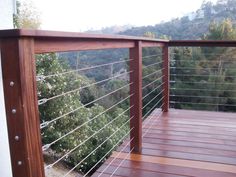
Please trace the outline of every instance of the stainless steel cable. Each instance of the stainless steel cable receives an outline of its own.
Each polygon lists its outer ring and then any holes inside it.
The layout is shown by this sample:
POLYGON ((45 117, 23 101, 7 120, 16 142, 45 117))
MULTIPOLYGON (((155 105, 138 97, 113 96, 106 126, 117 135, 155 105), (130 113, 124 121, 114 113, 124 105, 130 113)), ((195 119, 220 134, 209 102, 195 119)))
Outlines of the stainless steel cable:
MULTIPOLYGON (((179 69, 177 70, 181 69, 185 70, 183 69, 190 70, 218 70, 218 68, 197 68, 183 67, 170 67, 170 69, 179 69)), ((227 67, 227 68, 224 69, 234 69, 236 68, 232 68, 227 67)))
MULTIPOLYGON (((127 142, 125 146, 121 149, 121 152, 120 150, 118 154, 117 152, 117 154, 109 163, 103 170, 98 177, 100 177, 110 166, 114 161, 115 160, 118 158, 121 153, 122 152, 127 148, 131 141, 133 141, 134 137, 130 139, 131 140, 127 142)), ((110 176, 113 176, 114 174, 118 169, 121 164, 122 163, 120 163, 110 176)), ((134 147, 129 151, 128 155, 129 154, 133 151, 134 147)))
POLYGON ((116 106, 120 104, 132 96, 133 95, 129 95, 129 96, 124 99, 123 99, 109 108, 102 112, 98 114, 94 117, 83 123, 74 129, 63 135, 59 138, 50 143, 45 145, 42 147, 43 151, 46 151, 49 147, 65 137, 71 134, 85 125, 90 122, 96 119, 102 115, 103 114, 110 110, 116 106))
POLYGON ((134 146, 129 152, 128 154, 127 152, 127 155, 125 157, 119 164, 110 176, 113 176, 115 173, 117 171, 127 158, 129 155, 130 157, 130 155, 134 149, 134 146))
POLYGON ((143 66, 143 69, 153 66, 163 63, 163 61, 159 62, 158 62, 150 64, 149 65, 143 66))
POLYGON ((147 130, 146 128, 146 130, 142 136, 142 138, 146 135, 153 126, 155 122, 156 124, 157 120, 158 122, 161 115, 162 115, 163 111, 159 111, 161 112, 156 116, 155 114, 155 117, 153 116, 151 116, 151 119, 150 117, 148 121, 145 121, 148 123, 144 124, 144 125, 148 124, 152 119, 152 117, 154 117, 155 119, 148 128, 147 130))
MULTIPOLYGON (((201 82, 189 82, 175 81, 171 80, 170 83, 179 83, 183 84, 181 83, 186 84, 207 84, 218 85, 222 85, 222 83, 208 82, 203 81, 201 82)), ((224 85, 236 85, 236 83, 225 83, 224 81, 224 85)))
POLYGON ((128 61, 132 61, 134 59, 130 59, 126 60, 123 60, 110 63, 102 64, 94 66, 87 67, 79 69, 67 71, 59 73, 52 74, 44 76, 45 75, 40 75, 36 76, 37 81, 41 81, 47 78, 60 76, 71 73, 76 72, 83 71, 91 69, 93 69, 97 68, 111 65, 116 64, 123 63, 128 61))
MULTIPOLYGON (((85 173, 83 177, 87 176, 102 160, 117 146, 123 139, 125 139, 126 136, 130 134, 130 133, 134 128, 135 127, 131 128, 128 132, 129 133, 124 134, 126 135, 122 137, 120 142, 119 140, 118 143, 116 143, 103 157, 89 170, 86 174, 85 173)), ((129 141, 131 142, 133 139, 133 138, 129 141)))
POLYGON ((157 81, 162 79, 164 76, 164 75, 155 80, 146 85, 142 87, 142 90, 146 88, 151 85, 157 81))
MULTIPOLYGON (((81 164, 91 155, 98 149, 106 142, 112 137, 119 131, 122 129, 120 128, 123 128, 125 124, 127 124, 133 117, 127 121, 120 127, 108 137, 99 145, 84 158, 71 169, 62 177, 64 177, 68 176, 71 172, 81 164)), ((120 141, 117 141, 119 142, 112 147, 115 147, 118 145, 120 141)), ((123 136, 125 137, 128 135, 123 136)), ((113 149, 115 148, 111 148, 113 149)), ((122 138, 123 140, 123 137, 122 138)))
POLYGON ((142 107, 142 110, 146 108, 150 103, 163 93, 164 90, 160 90, 162 91, 154 97, 147 103, 142 107))
POLYGON ((144 96, 143 96, 142 100, 143 100, 155 91, 157 91, 162 85, 163 87, 164 82, 150 92, 144 96))
POLYGON ((108 78, 101 81, 96 82, 91 84, 89 84, 85 86, 80 87, 70 91, 57 95, 53 96, 49 98, 45 98, 38 100, 38 105, 41 105, 53 99, 58 98, 62 96, 63 96, 79 91, 85 88, 91 87, 91 86, 99 84, 113 79, 121 76, 124 75, 130 74, 130 73, 134 71, 128 71, 130 72, 126 72, 122 74, 119 74, 119 75, 108 78))
POLYGON ((198 96, 184 95, 169 95, 172 97, 180 97, 195 98, 203 98, 210 99, 208 98, 217 99, 236 99, 236 97, 219 97, 209 96, 205 96, 201 95, 203 96, 198 96))
POLYGON ((66 116, 79 110, 80 109, 85 107, 102 99, 114 93, 123 89, 128 86, 132 85, 134 83, 130 83, 126 85, 111 92, 96 99, 77 108, 66 113, 62 115, 52 119, 53 120, 47 121, 46 121, 40 124, 40 129, 42 129, 46 127, 52 123, 60 119, 65 117, 66 116))
POLYGON ((201 60, 197 59, 199 60, 189 59, 180 59, 176 60, 170 60, 170 62, 184 61, 185 62, 197 62, 202 63, 200 62, 205 62, 208 63, 206 62, 210 63, 221 62, 223 63, 228 62, 236 62, 236 60, 207 60, 203 59, 205 60, 201 60))
POLYGON ((148 77, 157 73, 161 73, 159 72, 163 71, 163 69, 160 69, 160 70, 153 72, 150 74, 145 75, 142 79, 146 79, 148 77))
POLYGON ((163 56, 163 54, 158 54, 154 55, 151 55, 142 57, 142 59, 149 59, 155 57, 163 56))
MULTIPOLYGON (((207 56, 224 56, 224 57, 228 55, 224 55, 224 53, 219 54, 215 53, 202 53, 202 55, 207 56)), ((186 56, 186 54, 182 53, 178 53, 170 52, 170 54, 176 55, 177 54, 181 54, 182 56, 186 56)), ((233 57, 232 59, 234 59, 233 57)), ((187 54, 187 56, 188 56, 188 55, 187 54)))
POLYGON ((203 89, 197 89, 183 88, 170 88, 170 90, 182 90, 197 91, 202 91, 217 92, 221 92, 219 91, 226 92, 236 92, 236 90, 217 90, 203 89))
MULTIPOLYGON (((71 153, 75 151, 79 146, 80 148, 80 145, 78 145, 66 153, 61 157, 51 164, 46 166, 45 169, 47 169, 51 168, 60 161, 66 157, 71 153)), ((123 127, 126 123, 130 121, 130 119, 126 121, 121 127, 123 127)))
MULTIPOLYGON (((163 97, 149 110, 143 117, 142 115, 142 121, 152 110, 153 112, 153 110, 160 102, 164 97, 163 97)), ((163 104, 159 107, 162 108, 162 106, 165 104, 163 104)))
MULTIPOLYGON (((222 77, 223 75, 198 75, 196 74, 197 75, 193 74, 189 75, 191 74, 170 74, 170 76, 175 76, 190 77, 222 77)), ((224 78, 225 77, 229 77, 236 78, 236 76, 232 76, 224 75, 224 78)))
POLYGON ((169 102, 174 104, 178 103, 183 104, 192 104, 203 105, 218 106, 223 106, 236 107, 236 105, 224 104, 220 104, 206 103, 200 103, 186 102, 172 101, 169 102))

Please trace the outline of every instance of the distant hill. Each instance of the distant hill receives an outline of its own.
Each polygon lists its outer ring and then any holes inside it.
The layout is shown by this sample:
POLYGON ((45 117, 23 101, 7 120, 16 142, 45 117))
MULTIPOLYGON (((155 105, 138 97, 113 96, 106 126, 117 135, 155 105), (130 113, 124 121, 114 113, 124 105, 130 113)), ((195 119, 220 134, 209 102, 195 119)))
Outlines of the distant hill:
POLYGON ((211 2, 204 1, 200 8, 195 12, 193 12, 181 18, 177 18, 170 21, 152 26, 134 27, 118 34, 137 36, 143 36, 145 32, 150 32, 154 33, 157 38, 164 35, 170 36, 173 39, 197 39, 199 38, 208 31, 209 25, 212 22, 219 22, 229 17, 235 24, 236 20, 236 0, 218 0, 216 4, 214 4, 211 2))
POLYGON ((120 26, 116 25, 114 26, 106 27, 99 30, 90 30, 86 31, 86 33, 101 34, 115 34, 123 32, 133 27, 130 25, 124 25, 120 26))

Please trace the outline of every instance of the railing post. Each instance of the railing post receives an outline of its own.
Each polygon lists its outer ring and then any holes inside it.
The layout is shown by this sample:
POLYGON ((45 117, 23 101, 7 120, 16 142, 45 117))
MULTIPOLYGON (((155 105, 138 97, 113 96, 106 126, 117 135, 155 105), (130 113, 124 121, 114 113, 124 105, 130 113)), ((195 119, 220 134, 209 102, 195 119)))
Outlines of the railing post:
POLYGON ((130 85, 130 94, 133 95, 130 99, 130 106, 132 106, 130 112, 130 119, 131 117, 130 124, 130 128, 132 129, 130 134, 130 138, 133 139, 130 144, 131 151, 133 149, 134 154, 135 153, 141 153, 142 147, 142 45, 141 41, 137 41, 135 42, 135 46, 134 48, 130 48, 130 60, 131 58, 130 65, 130 71, 132 71, 130 75, 130 83, 134 83, 130 85))
POLYGON ((163 106, 162 108, 163 112, 168 112, 169 106, 169 71, 170 73, 169 68, 169 53, 168 46, 169 45, 165 44, 162 49, 163 65, 163 74, 162 72, 163 76, 163 106))
POLYGON ((36 71, 34 53, 34 40, 31 38, 5 38, 0 40, 1 57, 2 63, 3 81, 5 102, 7 119, 12 166, 13 176, 16 177, 44 177, 44 171, 40 131, 39 126, 39 120, 37 99, 36 71))

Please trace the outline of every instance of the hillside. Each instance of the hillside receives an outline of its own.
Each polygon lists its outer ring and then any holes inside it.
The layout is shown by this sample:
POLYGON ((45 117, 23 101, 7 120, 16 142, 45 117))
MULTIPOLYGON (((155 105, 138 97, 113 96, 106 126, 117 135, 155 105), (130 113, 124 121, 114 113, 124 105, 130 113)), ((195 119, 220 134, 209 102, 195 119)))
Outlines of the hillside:
POLYGON ((230 18, 235 25, 236 19, 236 0, 219 0, 215 5, 214 3, 205 1, 198 10, 187 15, 181 18, 177 18, 170 21, 152 26, 134 27, 130 29, 120 33, 120 34, 137 36, 143 36, 145 32, 150 32, 154 33, 157 38, 161 36, 166 35, 171 37, 171 39, 197 39, 203 36, 203 34, 207 33, 210 23, 215 22, 219 22, 226 18, 230 18))
POLYGON ((115 25, 116 26, 105 27, 99 30, 90 30, 86 31, 86 33, 99 34, 115 34, 123 32, 133 27, 130 25, 125 25, 121 26, 115 25))

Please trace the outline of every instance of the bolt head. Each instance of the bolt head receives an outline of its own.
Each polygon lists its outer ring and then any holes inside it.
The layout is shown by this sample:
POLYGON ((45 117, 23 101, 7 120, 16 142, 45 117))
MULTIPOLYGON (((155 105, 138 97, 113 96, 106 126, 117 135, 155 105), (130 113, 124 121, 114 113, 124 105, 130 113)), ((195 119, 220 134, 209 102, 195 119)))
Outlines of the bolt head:
POLYGON ((10 83, 11 88, 13 85, 14 87, 14 82, 12 80, 10 83))
POLYGON ((17 165, 21 166, 19 165, 22 165, 22 161, 19 161, 18 160, 17 165))
POLYGON ((19 136, 15 136, 15 140, 18 141, 19 141, 20 137, 19 139, 19 136))
POLYGON ((16 109, 12 109, 12 113, 15 114, 16 113, 16 109))

